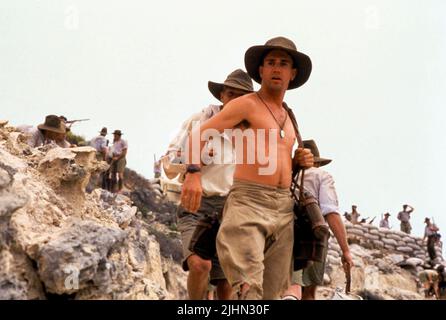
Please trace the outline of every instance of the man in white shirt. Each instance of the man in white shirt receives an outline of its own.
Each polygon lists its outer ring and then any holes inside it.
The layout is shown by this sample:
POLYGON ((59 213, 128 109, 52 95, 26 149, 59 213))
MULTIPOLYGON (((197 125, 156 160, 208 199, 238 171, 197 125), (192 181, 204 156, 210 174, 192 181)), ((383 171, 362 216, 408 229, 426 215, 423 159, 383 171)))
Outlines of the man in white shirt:
POLYGON ((390 212, 389 214, 388 212, 384 214, 384 218, 380 221, 379 227, 382 228, 390 229, 389 220, 388 220, 390 216, 390 212))
POLYGON ((436 253, 435 246, 437 239, 437 233, 439 229, 431 222, 429 218, 426 217, 424 222, 426 225, 423 240, 424 241, 425 241, 427 237, 427 249, 429 257, 432 263, 436 258, 436 253))
MULTIPOLYGON (((194 233, 199 222, 203 217, 210 216, 220 218, 228 193, 233 182, 233 176, 235 168, 233 151, 230 143, 223 143, 229 138, 222 134, 221 149, 217 150, 209 144, 205 147, 205 153, 209 164, 202 167, 201 181, 204 194, 198 213, 192 213, 179 206, 178 211, 178 228, 181 232, 183 248, 183 270, 189 271, 187 283, 189 298, 194 300, 203 299, 208 287, 208 281, 217 286, 217 299, 230 299, 232 290, 222 270, 215 253, 211 259, 198 252, 192 252, 189 247, 194 233)), ((163 168, 169 178, 173 178, 179 174, 184 175, 186 166, 177 165, 184 162, 183 151, 194 121, 204 122, 220 112, 229 101, 253 91, 252 80, 246 72, 238 69, 228 75, 224 83, 208 82, 209 90, 215 98, 221 101, 222 105, 211 105, 184 122, 180 131, 170 144, 163 162, 163 168)), ((215 239, 213 239, 213 246, 215 251, 215 239)))
MULTIPOLYGON (((342 262, 345 271, 349 270, 353 265, 352 259, 347 240, 346 230, 342 221, 338 204, 338 200, 333 178, 329 173, 319 167, 329 164, 331 160, 320 157, 318 148, 314 140, 306 140, 304 143, 304 148, 309 148, 314 156, 314 167, 305 170, 304 179, 304 189, 317 199, 321 212, 334 235, 342 251, 342 262)), ((314 262, 307 268, 294 272, 292 278, 291 285, 283 295, 283 300, 314 300, 317 286, 323 284, 323 277, 325 269, 325 261, 323 262, 314 262), (303 292, 300 291, 303 286, 303 292)), ((328 237, 327 239, 326 248, 328 247, 328 237)))
POLYGON ((105 127, 101 129, 100 134, 101 135, 97 136, 90 141, 90 146, 91 146, 96 149, 97 153, 97 159, 102 161, 106 159, 106 157, 108 149, 108 145, 109 141, 106 138, 107 132, 107 128, 105 127))
POLYGON ((122 134, 121 130, 116 130, 113 132, 114 138, 111 166, 110 164, 112 175, 112 179, 115 179, 117 173, 118 175, 118 192, 120 192, 123 186, 124 172, 126 165, 126 156, 128 148, 128 144, 127 141, 121 138, 122 134))

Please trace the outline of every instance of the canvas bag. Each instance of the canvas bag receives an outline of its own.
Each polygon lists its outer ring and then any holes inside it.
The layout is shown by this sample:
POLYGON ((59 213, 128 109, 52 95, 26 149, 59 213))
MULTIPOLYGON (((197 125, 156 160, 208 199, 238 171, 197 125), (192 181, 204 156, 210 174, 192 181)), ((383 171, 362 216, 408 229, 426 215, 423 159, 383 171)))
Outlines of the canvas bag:
MULTIPOLYGON (((293 166, 291 192, 295 203, 293 210, 295 215, 294 224, 294 243, 293 247, 294 269, 296 271, 307 267, 312 261, 321 262, 325 261, 325 249, 329 235, 329 231, 322 214, 317 200, 308 192, 304 191, 304 178, 305 170, 293 166), (298 182, 299 172, 301 170, 301 178, 300 183, 298 182)), ((294 128, 299 147, 303 147, 303 143, 293 111, 284 103, 282 104, 288 113, 294 128)))

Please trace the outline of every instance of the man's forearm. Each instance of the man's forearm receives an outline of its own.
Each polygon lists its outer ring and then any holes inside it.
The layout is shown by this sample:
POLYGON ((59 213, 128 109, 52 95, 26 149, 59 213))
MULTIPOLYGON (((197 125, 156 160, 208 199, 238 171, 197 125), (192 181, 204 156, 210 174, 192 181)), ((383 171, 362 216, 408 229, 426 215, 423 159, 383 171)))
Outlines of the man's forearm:
POLYGON ((337 241, 343 253, 344 252, 348 252, 349 248, 347 240, 347 236, 345 228, 343 223, 339 214, 335 213, 330 213, 325 217, 327 221, 327 222, 337 241))

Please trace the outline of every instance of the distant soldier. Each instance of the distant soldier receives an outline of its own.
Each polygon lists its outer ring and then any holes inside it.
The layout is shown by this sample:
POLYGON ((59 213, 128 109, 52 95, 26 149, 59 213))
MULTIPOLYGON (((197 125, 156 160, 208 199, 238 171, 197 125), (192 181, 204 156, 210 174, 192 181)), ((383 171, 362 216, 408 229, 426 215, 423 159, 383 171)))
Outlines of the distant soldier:
POLYGON ((66 148, 70 147, 70 145, 65 139, 66 131, 66 127, 64 123, 58 116, 54 115, 49 115, 45 117, 45 122, 41 124, 36 127, 28 126, 20 126, 16 129, 24 133, 28 136, 27 144, 34 148, 42 146, 50 143, 54 143, 61 147, 66 148))
POLYGON ((384 217, 380 222, 379 227, 382 228, 390 229, 389 221, 390 213, 386 212, 384 215, 384 217))
POLYGON ((397 218, 397 219, 401 221, 400 228, 402 232, 409 234, 410 234, 412 229, 409 219, 410 221, 411 216, 410 215, 414 210, 414 208, 406 204, 404 204, 403 207, 403 211, 399 212, 397 218))
POLYGON ((427 249, 431 262, 435 260, 436 256, 435 244, 436 244, 438 234, 437 233, 439 229, 431 222, 429 218, 426 217, 424 222, 426 225, 423 240, 424 241, 425 241, 427 237, 427 249))
POLYGON ((128 148, 128 144, 126 140, 121 139, 122 134, 121 130, 116 130, 113 132, 114 138, 113 149, 111 167, 112 179, 116 179, 116 175, 118 178, 118 192, 120 192, 123 186, 124 172, 126 165, 126 157, 128 148))
POLYGON ((358 224, 360 223, 359 218, 360 214, 361 215, 358 211, 357 213, 357 207, 356 205, 352 205, 352 211, 350 215, 351 219, 351 222, 354 224, 358 224))
POLYGON ((96 149, 97 153, 97 158, 100 162, 106 159, 106 157, 108 150, 108 146, 109 142, 106 138, 107 132, 107 128, 103 127, 99 133, 101 134, 90 141, 90 146, 96 149))
POLYGON ((439 264, 441 265, 437 265, 435 269, 429 269, 421 271, 418 275, 420 281, 424 288, 425 292, 425 297, 428 298, 433 295, 438 299, 444 296, 446 287, 444 265, 439 264))

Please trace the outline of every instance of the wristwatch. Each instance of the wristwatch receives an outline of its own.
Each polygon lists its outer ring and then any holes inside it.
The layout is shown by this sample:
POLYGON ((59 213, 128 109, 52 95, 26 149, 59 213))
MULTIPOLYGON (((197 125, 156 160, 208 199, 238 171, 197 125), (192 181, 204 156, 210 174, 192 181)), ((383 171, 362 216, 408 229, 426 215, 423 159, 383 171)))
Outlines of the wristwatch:
POLYGON ((186 168, 186 173, 193 173, 200 172, 201 170, 200 166, 193 164, 189 164, 186 168))

